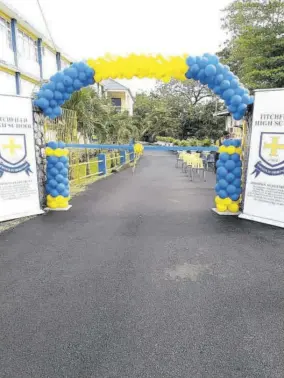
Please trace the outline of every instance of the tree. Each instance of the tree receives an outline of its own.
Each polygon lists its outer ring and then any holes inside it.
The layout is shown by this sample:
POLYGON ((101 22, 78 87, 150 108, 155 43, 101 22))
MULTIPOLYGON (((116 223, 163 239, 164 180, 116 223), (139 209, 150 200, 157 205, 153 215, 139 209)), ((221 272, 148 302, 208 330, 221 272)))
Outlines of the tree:
POLYGON ((222 21, 223 29, 228 33, 228 38, 220 55, 231 67, 246 85, 252 89, 258 88, 284 87, 284 5, 283 0, 236 0, 223 10, 224 14, 222 21))

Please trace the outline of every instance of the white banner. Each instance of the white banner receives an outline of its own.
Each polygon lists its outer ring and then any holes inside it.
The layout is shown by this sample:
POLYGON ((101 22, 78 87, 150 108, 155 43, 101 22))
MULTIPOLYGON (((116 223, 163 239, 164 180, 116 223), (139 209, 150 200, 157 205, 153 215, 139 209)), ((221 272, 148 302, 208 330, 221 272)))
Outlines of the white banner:
POLYGON ((282 227, 284 227, 284 89, 275 90, 264 90, 256 91, 253 115, 253 119, 246 187, 245 196, 244 209, 243 214, 239 217, 282 227))
POLYGON ((36 165, 34 133, 33 127, 32 100, 29 98, 14 96, 0 95, 0 221, 18 218, 42 213, 40 208, 36 165))

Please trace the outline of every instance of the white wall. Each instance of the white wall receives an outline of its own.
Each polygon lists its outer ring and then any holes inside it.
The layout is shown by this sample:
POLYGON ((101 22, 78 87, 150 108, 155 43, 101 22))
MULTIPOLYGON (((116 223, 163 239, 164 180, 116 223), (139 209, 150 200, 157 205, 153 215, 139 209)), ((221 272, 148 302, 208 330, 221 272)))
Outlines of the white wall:
POLYGON ((56 55, 51 51, 48 48, 44 47, 44 52, 42 56, 43 64, 43 78, 47 80, 53 75, 57 72, 56 55))
POLYGON ((21 78, 20 85, 20 95, 23 96, 31 97, 33 92, 37 91, 39 88, 38 86, 33 83, 30 82, 21 78))
POLYGON ((40 69, 39 64, 37 61, 37 42, 23 32, 18 29, 17 36, 17 40, 18 60, 19 68, 25 72, 34 75, 32 76, 40 77, 40 69))
POLYGON ((0 93, 2 94, 6 94, 15 95, 16 93, 16 86, 15 75, 10 74, 5 72, 0 71, 0 93))
POLYGON ((128 92, 126 94, 126 105, 129 112, 129 115, 132 116, 133 114, 133 108, 134 102, 132 98, 128 92))

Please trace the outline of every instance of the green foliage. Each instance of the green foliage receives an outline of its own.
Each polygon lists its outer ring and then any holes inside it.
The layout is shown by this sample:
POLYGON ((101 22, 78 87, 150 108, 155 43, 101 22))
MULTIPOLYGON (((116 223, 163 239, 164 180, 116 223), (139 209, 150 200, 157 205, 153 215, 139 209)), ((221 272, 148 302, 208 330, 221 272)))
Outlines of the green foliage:
POLYGON ((142 93, 137 95, 134 107, 134 112, 133 121, 139 132, 142 139, 148 141, 154 141, 157 135, 173 138, 168 143, 177 143, 172 140, 175 139, 184 140, 190 138, 195 138, 202 139, 206 138, 213 139, 218 139, 223 132, 225 126, 224 119, 212 116, 215 112, 223 109, 223 105, 212 93, 208 88, 190 80, 185 82, 180 82, 174 79, 170 83, 164 84, 158 84, 154 91, 149 94, 142 93))
POLYGON ((239 76, 244 83, 251 88, 263 88, 284 87, 284 2, 281 0, 236 0, 231 3, 223 10, 224 16, 222 20, 223 28, 228 33, 228 38, 223 49, 219 54, 230 66, 233 71, 239 76))
POLYGON ((117 112, 108 99, 99 97, 92 87, 88 87, 81 90, 81 91, 73 93, 71 99, 64 104, 64 108, 68 109, 75 110, 77 114, 78 126, 78 130, 87 138, 91 139, 92 135, 96 135, 100 142, 109 142, 128 143, 132 137, 137 138, 139 134, 135 125, 133 124, 132 119, 127 112, 117 112))

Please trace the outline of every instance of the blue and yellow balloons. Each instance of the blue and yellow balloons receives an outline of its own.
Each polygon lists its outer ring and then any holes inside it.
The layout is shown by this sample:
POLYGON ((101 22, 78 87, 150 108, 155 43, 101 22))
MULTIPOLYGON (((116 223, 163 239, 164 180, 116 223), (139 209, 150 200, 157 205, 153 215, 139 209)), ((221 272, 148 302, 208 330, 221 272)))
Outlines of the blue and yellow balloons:
POLYGON ((46 184, 47 202, 47 206, 52 209, 63 209, 68 208, 69 204, 70 195, 68 173, 69 164, 68 155, 68 149, 65 148, 65 144, 62 142, 49 142, 46 147, 47 165, 47 179, 46 184))
POLYGON ((240 196, 242 191, 241 184, 241 177, 242 173, 241 162, 241 141, 236 139, 236 140, 229 139, 224 141, 223 144, 219 149, 220 154, 217 163, 217 183, 215 187, 216 194, 215 201, 216 207, 219 212, 224 212, 228 211, 232 213, 238 213, 239 211, 240 196))

